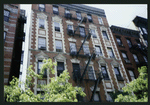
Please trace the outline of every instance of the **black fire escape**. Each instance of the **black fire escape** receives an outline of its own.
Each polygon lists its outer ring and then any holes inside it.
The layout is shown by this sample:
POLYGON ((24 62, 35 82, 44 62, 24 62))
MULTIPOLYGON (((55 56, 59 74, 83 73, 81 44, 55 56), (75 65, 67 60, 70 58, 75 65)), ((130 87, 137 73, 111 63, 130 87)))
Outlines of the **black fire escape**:
MULTIPOLYGON (((102 73, 97 70, 93 70, 91 73, 89 70, 89 65, 92 59, 95 60, 96 54, 95 55, 95 50, 94 48, 90 48, 87 46, 85 46, 86 39, 87 40, 91 38, 91 34, 89 29, 85 29, 85 34, 86 32, 88 33, 84 35, 80 32, 79 28, 81 23, 84 22, 86 23, 87 18, 85 17, 83 17, 80 21, 78 25, 79 26, 74 26, 74 32, 72 29, 68 29, 67 27, 67 34, 71 36, 76 36, 83 37, 84 39, 81 45, 82 46, 76 47, 75 45, 71 46, 70 47, 70 55, 73 56, 78 57, 76 58, 81 57, 83 57, 88 59, 88 61, 85 67, 84 67, 80 70, 73 70, 73 79, 78 85, 79 86, 82 82, 84 80, 89 81, 93 81, 95 84, 90 101, 93 101, 95 92, 96 92, 96 89, 99 83, 101 82, 102 78, 102 73), (92 77, 93 76, 95 77, 92 77)), ((72 17, 73 16, 68 15, 69 20, 71 16, 71 19, 76 19, 72 17)), ((67 15, 65 15, 66 17, 67 19, 67 15)))

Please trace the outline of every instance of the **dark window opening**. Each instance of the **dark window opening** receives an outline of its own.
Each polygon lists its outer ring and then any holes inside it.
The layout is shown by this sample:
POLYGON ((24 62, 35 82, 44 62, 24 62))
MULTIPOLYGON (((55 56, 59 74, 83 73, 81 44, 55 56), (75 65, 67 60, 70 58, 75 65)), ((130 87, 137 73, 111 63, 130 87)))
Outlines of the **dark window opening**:
MULTIPOLYGON (((40 71, 41 73, 41 69, 43 64, 42 60, 38 60, 38 68, 37 73, 40 74, 41 74, 40 71)), ((45 68, 43 76, 45 79, 47 76, 47 70, 45 68)))
POLYGON ((59 76, 64 70, 64 62, 57 62, 57 76, 59 76))
POLYGON ((123 79, 121 75, 118 67, 114 67, 115 75, 116 73, 117 80, 122 81, 123 81, 123 79))
POLYGON ((104 80, 110 80, 108 74, 108 73, 105 66, 102 66, 101 69, 103 76, 104 80))

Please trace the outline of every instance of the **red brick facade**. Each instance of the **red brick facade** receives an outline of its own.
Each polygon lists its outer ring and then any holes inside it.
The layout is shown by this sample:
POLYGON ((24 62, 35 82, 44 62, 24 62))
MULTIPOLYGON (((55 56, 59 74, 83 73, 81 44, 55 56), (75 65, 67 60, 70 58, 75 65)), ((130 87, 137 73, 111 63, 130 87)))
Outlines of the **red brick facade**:
MULTIPOLYGON (((55 57, 60 56, 60 55, 66 58, 66 60, 64 60, 66 69, 68 70, 70 77, 69 81, 73 86, 77 86, 77 84, 73 79, 73 73, 72 59, 76 59, 81 62, 78 64, 85 69, 86 63, 84 62, 89 60, 86 58, 78 57, 78 58, 70 56, 70 47, 69 42, 70 42, 69 38, 76 40, 75 42, 77 47, 81 47, 82 42, 80 41, 85 39, 82 37, 76 36, 72 37, 67 34, 67 21, 71 22, 74 26, 78 26, 79 21, 72 19, 67 19, 64 17, 65 9, 64 7, 58 6, 59 15, 57 15, 53 14, 53 5, 47 4, 45 4, 45 12, 43 12, 39 11, 39 5, 37 4, 32 4, 32 9, 31 13, 32 16, 30 36, 29 51, 28 65, 33 65, 33 69, 36 71, 37 67, 37 63, 38 57, 37 59, 37 54, 45 54, 50 58, 51 58, 53 62, 57 61, 55 57), (57 39, 55 33, 53 29, 53 18, 57 18, 61 19, 62 25, 61 33, 59 33, 61 36, 60 40, 63 40, 64 44, 64 48, 65 52, 59 53, 60 52, 55 52, 54 45, 54 38, 57 39), (39 17, 36 15, 39 15, 44 16, 42 15, 47 16, 45 23, 47 24, 45 29, 42 30, 46 32, 46 37, 47 43, 46 50, 38 50, 38 36, 42 36, 43 35, 39 35, 39 30, 40 30, 37 25, 40 23, 37 23, 39 17), (48 45, 48 50, 47 48, 48 45)), ((100 45, 101 49, 103 53, 103 56, 97 57, 93 60, 94 59, 90 60, 93 62, 89 65, 92 65, 94 70, 96 70, 100 71, 101 67, 101 65, 106 65, 107 71, 109 75, 110 80, 102 80, 100 84, 98 84, 98 94, 100 95, 101 101, 106 101, 107 97, 107 92, 111 92, 115 89, 120 89, 119 83, 121 83, 125 85, 125 83, 129 82, 128 78, 124 69, 124 67, 119 55, 116 45, 114 41, 113 36, 109 27, 106 17, 101 17, 103 21, 103 25, 99 24, 98 17, 97 15, 91 14, 93 22, 93 23, 85 22, 82 23, 82 25, 85 25, 85 28, 89 29, 90 26, 95 26, 97 31, 97 34, 99 38, 95 39, 94 38, 92 42, 92 38, 86 40, 86 44, 87 42, 89 46, 89 48, 93 48, 93 43, 96 45, 100 45), (124 80, 125 81, 118 81, 115 76, 114 67, 119 67, 119 70, 124 80), (109 38, 109 41, 107 45, 105 41, 102 34, 102 30, 106 30, 109 38), (116 58, 112 58, 108 57, 108 54, 107 47, 111 47, 116 58), (110 83, 111 87, 107 86, 106 88, 106 83, 110 83), (98 40, 97 44, 94 40, 98 40)), ((95 85, 95 81, 86 81, 82 80, 84 81, 79 85, 84 88, 84 92, 86 93, 86 97, 83 99, 87 102, 91 100, 90 99, 92 95, 91 87, 95 85)), ((70 13, 72 13, 72 17, 76 18, 76 11, 70 9, 70 13)), ((87 14, 88 13, 83 13, 81 12, 82 17, 86 16, 87 14)), ((34 91, 36 95, 36 87, 33 87, 33 91, 34 91)), ((55 76, 50 74, 50 77, 55 76)), ((86 36, 88 34, 87 30, 86 32, 86 36)), ((92 50, 90 50, 91 55, 92 54, 92 50)))

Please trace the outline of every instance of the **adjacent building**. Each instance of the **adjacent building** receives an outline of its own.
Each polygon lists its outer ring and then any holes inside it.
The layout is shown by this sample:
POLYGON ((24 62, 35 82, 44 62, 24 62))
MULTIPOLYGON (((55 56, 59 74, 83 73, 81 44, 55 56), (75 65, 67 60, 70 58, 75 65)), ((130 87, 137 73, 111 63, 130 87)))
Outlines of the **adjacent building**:
POLYGON ((53 62, 57 62, 57 67, 54 68, 56 71, 55 75, 49 74, 46 70, 44 74, 44 79, 40 80, 36 78, 33 79, 33 82, 35 82, 35 86, 31 87, 32 91, 37 94, 43 91, 36 84, 45 84, 49 83, 48 79, 55 76, 59 76, 63 71, 63 70, 67 69, 71 78, 70 78, 68 82, 72 83, 73 86, 77 86, 81 87, 86 94, 86 97, 77 96, 77 100, 86 102, 93 101, 99 101, 101 102, 112 101, 112 100, 109 94, 116 89, 121 90, 124 85, 129 82, 128 75, 126 71, 122 61, 114 39, 108 24, 104 10, 80 4, 32 4, 31 15, 31 23, 29 40, 28 65, 33 65, 33 69, 36 73, 40 73, 40 69, 44 58, 48 59, 49 57, 53 62))
POLYGON ((22 51, 22 44, 25 38, 25 34, 23 30, 24 28, 24 23, 26 23, 25 10, 21 10, 20 8, 20 4, 6 4, 2 5, 4 6, 4 85, 9 85, 9 81, 13 80, 12 79, 12 76, 19 77, 20 70, 21 56, 23 54, 22 51))
POLYGON ((145 66, 149 65, 148 64, 147 55, 147 50, 146 46, 141 39, 140 34, 140 32, 138 31, 125 28, 112 25, 110 28, 111 28, 115 42, 119 51, 120 57, 121 55, 121 58, 126 70, 126 72, 130 81, 131 81, 137 78, 139 74, 138 69, 138 67, 145 66))

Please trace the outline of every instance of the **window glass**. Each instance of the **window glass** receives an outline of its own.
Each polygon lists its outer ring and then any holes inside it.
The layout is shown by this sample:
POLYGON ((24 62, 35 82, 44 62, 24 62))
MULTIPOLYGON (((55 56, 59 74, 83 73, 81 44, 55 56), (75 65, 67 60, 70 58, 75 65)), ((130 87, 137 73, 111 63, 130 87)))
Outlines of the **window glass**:
POLYGON ((4 10, 4 21, 8 22, 9 20, 9 18, 10 12, 6 10, 4 10))
POLYGON ((77 19, 81 20, 82 16, 81 18, 81 13, 77 12, 76 11, 77 19))
POLYGON ((84 54, 87 55, 91 54, 90 53, 89 46, 87 45, 83 45, 84 54))
POLYGON ((57 70, 64 70, 64 62, 57 62, 57 70))
POLYGON ((46 47, 46 39, 45 38, 41 38, 39 37, 38 39, 39 43, 38 41, 38 46, 39 48, 44 47, 46 47))
POLYGON ((62 51, 62 41, 58 40, 55 41, 56 47, 56 52, 57 50, 57 49, 61 49, 62 51))
POLYGON ((118 76, 120 76, 120 73, 118 67, 114 67, 115 74, 118 76))
POLYGON ((96 92, 94 95, 94 101, 99 101, 99 93, 96 92))
POLYGON ((65 11, 66 14, 70 14, 70 12, 67 8, 65 11))
POLYGON ((116 38, 118 45, 122 45, 121 39, 120 38, 116 38))
POLYGON ((132 70, 128 70, 132 81, 133 79, 134 81, 135 77, 134 74, 132 70))
POLYGON ((80 35, 84 37, 85 35, 85 31, 84 27, 79 27, 80 33, 80 35))
POLYGON ((143 57, 146 63, 147 61, 148 63, 147 59, 146 55, 145 57, 144 55, 143 57))
POLYGON ((144 28, 142 28, 145 34, 147 34, 147 30, 144 28))
POLYGON ((108 48, 108 53, 110 58, 114 57, 114 56, 113 52, 111 48, 108 48))
POLYGON ((92 20, 92 19, 91 15, 87 15, 88 19, 91 20, 92 20))
POLYGON ((44 28, 45 22, 45 20, 43 19, 39 19, 39 28, 44 28))
POLYGON ((73 30, 73 26, 71 25, 67 25, 67 26, 69 30, 73 30))
POLYGON ((106 31, 102 31, 104 39, 105 39, 109 40, 107 35, 106 31))
POLYGON ((74 43, 70 43, 70 51, 72 52, 76 52, 76 44, 74 43))
POLYGON ((53 6, 53 11, 58 12, 58 7, 53 6))
POLYGON ((122 51, 122 55, 124 59, 127 59, 127 55, 123 52, 122 51))
POLYGON ((56 31, 60 32, 60 23, 56 22, 54 22, 55 30, 56 31))
POLYGON ((137 56, 138 55, 133 54, 133 55, 135 62, 139 63, 137 62, 139 62, 137 56))
POLYGON ((88 71, 88 73, 89 79, 93 80, 94 79, 95 81, 95 75, 94 77, 95 74, 92 66, 89 66, 88 71))
POLYGON ((105 66, 102 66, 101 69, 104 79, 109 79, 109 77, 105 66))
POLYGON ((99 24, 103 24, 102 18, 98 17, 100 18, 98 18, 99 24))
POLYGON ((102 55, 102 52, 100 46, 95 46, 95 50, 97 55, 102 55))
POLYGON ((130 40, 128 38, 127 40, 128 46, 131 47, 132 47, 132 44, 130 40))
POLYGON ((93 38, 97 38, 96 33, 94 29, 91 29, 91 33, 93 37, 93 38))
POLYGON ((60 27, 60 24, 58 22, 54 22, 55 27, 60 27))

